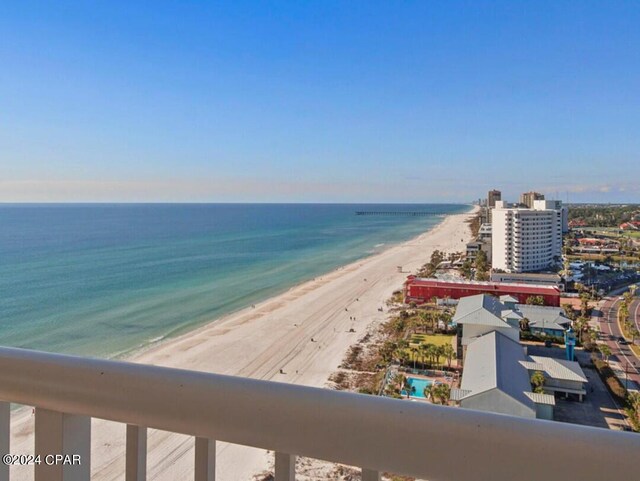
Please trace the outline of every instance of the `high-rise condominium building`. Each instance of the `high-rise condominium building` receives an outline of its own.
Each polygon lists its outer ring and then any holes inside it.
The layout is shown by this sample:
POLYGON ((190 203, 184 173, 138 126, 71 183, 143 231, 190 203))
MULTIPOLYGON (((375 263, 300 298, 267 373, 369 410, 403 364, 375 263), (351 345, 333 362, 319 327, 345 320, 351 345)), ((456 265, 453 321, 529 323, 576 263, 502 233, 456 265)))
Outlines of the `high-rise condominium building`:
POLYGON ((488 192, 487 201, 487 205, 490 209, 491 208, 495 207, 495 202, 501 200, 501 191, 497 190, 492 190, 488 192))
POLYGON ((538 271, 548 269, 560 262, 562 251, 562 235, 566 228, 566 209, 562 205, 562 201, 546 200, 534 200, 532 208, 528 208, 512 206, 503 201, 497 201, 495 207, 492 211, 492 268, 512 273, 538 271))
POLYGON ((545 200, 544 194, 539 193, 531 191, 531 192, 522 193, 520 196, 520 204, 525 206, 529 208, 533 208, 533 202, 536 200, 545 200))

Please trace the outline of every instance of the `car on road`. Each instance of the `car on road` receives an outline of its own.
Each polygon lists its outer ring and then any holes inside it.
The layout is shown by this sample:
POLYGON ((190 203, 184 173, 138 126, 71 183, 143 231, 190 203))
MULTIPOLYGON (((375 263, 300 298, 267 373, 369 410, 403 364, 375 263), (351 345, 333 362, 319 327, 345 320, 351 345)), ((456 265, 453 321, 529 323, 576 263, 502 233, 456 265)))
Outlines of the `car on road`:
POLYGON ((623 337, 618 337, 617 341, 616 342, 620 345, 627 345, 630 343, 623 337))

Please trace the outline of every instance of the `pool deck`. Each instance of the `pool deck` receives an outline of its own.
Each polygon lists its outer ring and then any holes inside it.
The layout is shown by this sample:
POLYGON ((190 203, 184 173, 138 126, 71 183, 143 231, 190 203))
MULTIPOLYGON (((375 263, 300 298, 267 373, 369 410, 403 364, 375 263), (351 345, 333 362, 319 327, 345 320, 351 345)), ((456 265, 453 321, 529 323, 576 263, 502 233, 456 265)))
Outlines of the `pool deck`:
MULTIPOLYGON (((409 378, 410 378, 428 381, 434 384, 441 384, 443 383, 448 384, 453 388, 457 383, 456 377, 434 376, 428 376, 420 374, 406 373, 404 374, 409 378)), ((401 392, 406 399, 417 400, 421 401, 430 402, 428 399, 422 396, 414 395, 407 395, 404 389, 401 392)))

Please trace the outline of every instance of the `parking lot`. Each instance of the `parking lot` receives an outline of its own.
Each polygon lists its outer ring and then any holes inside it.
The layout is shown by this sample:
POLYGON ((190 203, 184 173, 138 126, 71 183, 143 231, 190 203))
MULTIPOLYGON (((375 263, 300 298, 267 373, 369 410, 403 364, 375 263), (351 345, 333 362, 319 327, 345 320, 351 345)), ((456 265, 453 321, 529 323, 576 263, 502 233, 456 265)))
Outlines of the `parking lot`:
MULTIPOLYGON (((565 399, 560 396, 556 396, 556 405, 554 409, 554 420, 562 422, 612 429, 622 429, 626 424, 625 418, 620 412, 615 402, 607 390, 594 368, 590 367, 589 352, 575 351, 583 370, 589 381, 586 388, 587 393, 582 403, 573 398, 565 399)), ((538 355, 565 359, 564 349, 557 347, 548 348, 538 345, 527 345, 529 355, 538 355)))

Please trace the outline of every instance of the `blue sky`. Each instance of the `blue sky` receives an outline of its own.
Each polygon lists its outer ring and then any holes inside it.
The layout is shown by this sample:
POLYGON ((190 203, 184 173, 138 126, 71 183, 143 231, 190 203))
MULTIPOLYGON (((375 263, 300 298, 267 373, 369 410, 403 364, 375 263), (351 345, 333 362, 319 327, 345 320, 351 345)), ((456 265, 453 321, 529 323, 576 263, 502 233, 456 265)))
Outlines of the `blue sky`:
POLYGON ((513 200, 520 191, 535 189, 571 201, 640 201, 640 3, 636 1, 382 2, 369 1, 275 2, 157 2, 3 2, 0 6, 0 201, 382 201, 436 202, 473 200, 495 186, 513 200))

